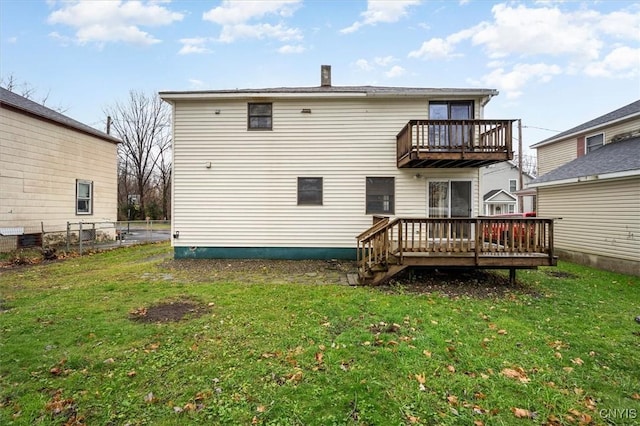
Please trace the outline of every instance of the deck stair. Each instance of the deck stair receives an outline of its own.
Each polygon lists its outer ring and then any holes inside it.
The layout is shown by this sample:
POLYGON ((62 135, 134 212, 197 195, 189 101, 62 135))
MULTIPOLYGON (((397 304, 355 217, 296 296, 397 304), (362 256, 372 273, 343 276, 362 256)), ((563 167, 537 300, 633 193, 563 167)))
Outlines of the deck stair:
POLYGON ((408 267, 510 269, 511 281, 515 280, 515 269, 529 269, 541 266, 555 266, 558 260, 553 251, 553 219, 533 218, 476 217, 478 218, 383 218, 357 237, 358 251, 357 249, 358 273, 360 284, 371 285, 382 284, 408 267))

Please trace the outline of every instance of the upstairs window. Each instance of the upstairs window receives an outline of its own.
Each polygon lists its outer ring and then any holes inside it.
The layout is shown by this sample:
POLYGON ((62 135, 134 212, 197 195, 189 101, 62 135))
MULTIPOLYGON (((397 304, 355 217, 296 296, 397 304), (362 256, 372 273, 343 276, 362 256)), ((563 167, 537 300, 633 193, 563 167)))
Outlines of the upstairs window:
POLYGON ((272 103, 248 103, 248 130, 272 130, 272 103))
POLYGON ((93 182, 84 180, 76 180, 76 215, 92 215, 93 187, 93 182))
POLYGON ((394 214, 395 208, 395 179, 392 177, 366 177, 366 214, 394 214))
POLYGON ((509 182, 509 192, 513 193, 516 192, 517 188, 517 180, 513 179, 510 179, 509 182))
POLYGON ((298 205, 323 205, 323 179, 320 177, 298 177, 298 205))
POLYGON ((604 144, 604 133, 600 133, 600 134, 590 136, 585 138, 585 153, 588 153, 597 149, 603 146, 604 144))

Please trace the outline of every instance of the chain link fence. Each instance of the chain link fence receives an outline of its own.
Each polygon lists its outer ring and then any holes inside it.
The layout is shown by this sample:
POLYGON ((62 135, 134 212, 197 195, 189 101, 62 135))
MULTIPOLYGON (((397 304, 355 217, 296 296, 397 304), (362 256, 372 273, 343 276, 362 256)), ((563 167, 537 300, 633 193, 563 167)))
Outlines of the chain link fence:
POLYGON ((149 221, 89 222, 67 222, 66 226, 46 227, 43 223, 39 226, 22 226, 0 227, 0 252, 9 252, 31 248, 41 249, 50 248, 69 251, 76 250, 80 253, 89 249, 111 248, 119 246, 157 242, 170 240, 171 221, 149 221))

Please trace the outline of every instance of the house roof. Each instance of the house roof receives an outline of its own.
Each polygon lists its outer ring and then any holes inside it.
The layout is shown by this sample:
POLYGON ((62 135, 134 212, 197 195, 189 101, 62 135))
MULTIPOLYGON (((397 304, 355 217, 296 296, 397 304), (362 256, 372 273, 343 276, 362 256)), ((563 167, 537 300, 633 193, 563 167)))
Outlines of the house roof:
POLYGON ((51 122, 104 140, 113 143, 120 143, 121 141, 114 137, 82 123, 31 100, 0 87, 0 107, 7 108, 51 122))
POLYGON ((529 183, 529 187, 563 184, 591 180, 640 175, 640 136, 631 138, 607 144, 551 171, 529 183))
POLYGON ((328 97, 358 97, 362 96, 399 97, 449 96, 480 96, 489 98, 498 94, 498 90, 490 89, 430 88, 395 87, 375 86, 315 86, 311 87, 288 87, 252 89, 217 90, 195 91, 163 91, 159 93, 162 98, 166 100, 207 98, 259 97, 315 97, 319 96, 328 97))
POLYGON ((636 116, 640 116, 640 99, 627 105, 589 121, 534 144, 529 147, 533 148, 537 148, 566 138, 575 134, 585 133, 585 132, 596 129, 609 124, 636 116))
POLYGON ((483 197, 483 201, 487 202, 494 198, 501 193, 505 194, 508 198, 510 198, 515 201, 516 199, 515 197, 506 191, 502 189, 495 189, 486 193, 483 197))

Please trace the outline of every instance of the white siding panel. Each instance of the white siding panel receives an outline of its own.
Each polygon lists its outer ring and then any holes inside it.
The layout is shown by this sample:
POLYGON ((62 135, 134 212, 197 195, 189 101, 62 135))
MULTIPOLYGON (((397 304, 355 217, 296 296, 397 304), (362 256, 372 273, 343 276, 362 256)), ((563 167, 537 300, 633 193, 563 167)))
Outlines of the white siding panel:
POLYGON ((478 213, 478 169, 398 169, 396 165, 396 135, 410 119, 423 118, 427 113, 427 102, 414 100, 398 101, 364 99, 356 101, 342 100, 279 100, 273 102, 273 131, 247 131, 247 101, 180 101, 174 107, 174 185, 173 208, 174 229, 181 233, 173 245, 188 246, 240 247, 354 247, 356 235, 372 225, 372 216, 365 213, 366 176, 395 177, 395 216, 426 216, 426 178, 461 178, 473 180, 474 215, 478 213), (297 206, 297 177, 323 177, 323 206, 297 206), (302 114, 301 109, 311 109, 311 114, 302 114))
POLYGON ((621 180, 614 180, 553 187, 542 187, 538 189, 540 215, 546 217, 562 217, 555 225, 555 246, 560 249, 583 253, 600 255, 640 262, 640 177, 621 180))

